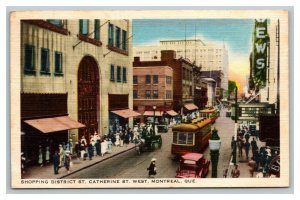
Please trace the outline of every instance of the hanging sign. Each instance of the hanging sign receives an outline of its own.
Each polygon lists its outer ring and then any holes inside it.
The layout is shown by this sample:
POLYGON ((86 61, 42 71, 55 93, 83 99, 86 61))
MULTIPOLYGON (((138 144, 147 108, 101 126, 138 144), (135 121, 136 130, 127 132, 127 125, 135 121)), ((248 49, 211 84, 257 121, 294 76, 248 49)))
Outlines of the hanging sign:
POLYGON ((255 84, 257 88, 263 88, 266 86, 267 66, 267 58, 268 54, 267 52, 269 40, 269 37, 267 27, 267 19, 262 20, 262 19, 258 20, 255 20, 254 34, 253 39, 254 44, 253 47, 253 68, 252 66, 253 74, 253 79, 255 84))

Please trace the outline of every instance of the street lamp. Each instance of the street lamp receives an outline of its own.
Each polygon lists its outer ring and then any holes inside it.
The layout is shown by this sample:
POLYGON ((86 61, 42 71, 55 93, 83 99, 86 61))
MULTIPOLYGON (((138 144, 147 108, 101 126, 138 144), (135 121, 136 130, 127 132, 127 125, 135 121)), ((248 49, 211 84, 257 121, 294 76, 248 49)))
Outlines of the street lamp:
POLYGON ((212 178, 217 178, 217 172, 219 156, 219 152, 221 144, 221 140, 219 136, 218 135, 218 131, 215 127, 212 132, 212 136, 210 140, 209 141, 209 145, 211 158, 212 168, 212 178))
POLYGON ((154 105, 153 108, 154 112, 153 125, 153 133, 155 133, 155 111, 157 107, 154 105))

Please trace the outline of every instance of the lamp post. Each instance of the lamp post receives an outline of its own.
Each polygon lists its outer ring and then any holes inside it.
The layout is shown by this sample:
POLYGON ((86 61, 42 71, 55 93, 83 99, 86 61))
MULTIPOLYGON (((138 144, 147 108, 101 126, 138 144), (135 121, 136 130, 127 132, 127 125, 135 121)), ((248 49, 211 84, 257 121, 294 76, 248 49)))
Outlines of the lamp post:
POLYGON ((155 133, 155 111, 157 107, 154 105, 153 108, 154 112, 153 125, 153 133, 155 133))
POLYGON ((209 145, 211 158, 212 168, 212 178, 217 178, 218 173, 217 172, 219 156, 219 152, 221 144, 221 140, 219 136, 218 135, 218 131, 215 127, 212 132, 212 136, 210 140, 209 141, 209 145))
POLYGON ((232 157, 232 162, 235 166, 236 164, 236 157, 237 153, 236 155, 237 145, 237 128, 238 130, 237 125, 238 127, 237 120, 237 112, 238 114, 237 109, 238 109, 237 102, 237 95, 238 89, 236 85, 235 89, 236 93, 235 91, 235 117, 234 115, 235 121, 234 137, 233 149, 232 152, 233 159, 232 157))

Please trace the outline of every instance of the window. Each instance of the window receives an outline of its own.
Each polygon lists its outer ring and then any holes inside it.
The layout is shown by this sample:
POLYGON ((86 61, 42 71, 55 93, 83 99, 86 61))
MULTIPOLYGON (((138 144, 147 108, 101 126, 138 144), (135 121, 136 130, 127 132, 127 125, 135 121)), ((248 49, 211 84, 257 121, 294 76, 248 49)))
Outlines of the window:
POLYGON ((158 75, 153 75, 153 84, 158 84, 158 75))
POLYGON ((117 66, 117 82, 121 82, 121 67, 119 66, 117 66))
POLYGON ((123 50, 127 50, 127 44, 126 46, 127 42, 127 32, 128 31, 122 30, 122 48, 123 50))
POLYGON ((146 90, 145 95, 146 100, 147 99, 151 99, 151 91, 150 90, 146 90))
POLYGON ((136 99, 138 98, 138 91, 137 90, 133 90, 133 98, 136 99))
POLYGON ((135 74, 135 76, 133 76, 133 84, 138 84, 138 78, 135 74))
POLYGON ((191 145, 195 144, 194 143, 194 133, 182 133, 174 132, 173 135, 173 143, 176 144, 191 145))
POLYGON ((25 63, 24 70, 26 72, 35 72, 34 55, 34 46, 26 44, 25 47, 24 52, 25 50, 24 54, 25 56, 25 60, 24 65, 25 63))
POLYGON ((61 74, 63 74, 62 69, 62 53, 57 51, 55 51, 55 58, 54 56, 55 62, 54 60, 55 64, 55 73, 56 75, 61 74))
POLYGON ((146 75, 146 78, 145 83, 147 84, 151 84, 151 76, 150 75, 146 75))
POLYGON ((189 86, 189 96, 192 96, 192 86, 189 86))
POLYGON ((172 99, 172 94, 171 90, 166 90, 166 99, 172 99))
POLYGON ((114 65, 111 64, 110 67, 110 79, 111 81, 115 81, 114 70, 114 65))
POLYGON ((113 42, 114 32, 114 28, 113 24, 109 23, 109 27, 108 32, 109 30, 108 37, 108 44, 112 46, 113 46, 114 40, 113 42))
POLYGON ((116 47, 119 48, 120 48, 120 39, 121 29, 118 27, 116 27, 116 47))
POLYGON ((172 82, 172 77, 170 76, 166 76, 166 82, 167 84, 171 84, 172 82))
POLYGON ((158 90, 153 90, 153 99, 158 99, 158 90))
POLYGON ((46 21, 58 27, 62 27, 63 25, 63 20, 55 19, 49 19, 46 21))
POLYGON ((44 73, 48 74, 49 72, 49 49, 43 48, 41 48, 41 70, 40 68, 41 73, 44 73))
POLYGON ((126 83, 127 81, 127 72, 126 67, 123 67, 123 75, 122 73, 123 77, 123 83, 126 83))
POLYGON ((94 39, 96 40, 100 40, 100 20, 99 19, 95 19, 94 22, 94 39))
POLYGON ((80 34, 83 35, 88 35, 89 25, 89 20, 85 19, 80 19, 80 34))

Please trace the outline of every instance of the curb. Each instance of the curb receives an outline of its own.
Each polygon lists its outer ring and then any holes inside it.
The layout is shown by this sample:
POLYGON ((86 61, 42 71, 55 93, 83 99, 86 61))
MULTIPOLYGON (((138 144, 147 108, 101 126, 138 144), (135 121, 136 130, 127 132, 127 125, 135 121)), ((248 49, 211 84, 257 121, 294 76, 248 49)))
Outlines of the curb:
POLYGON ((126 150, 122 151, 110 156, 110 157, 105 158, 94 163, 81 168, 71 172, 67 174, 57 178, 57 179, 61 179, 67 177, 80 171, 95 165, 107 160, 121 154, 129 151, 135 148, 135 146, 132 147, 126 150))

